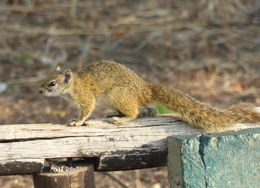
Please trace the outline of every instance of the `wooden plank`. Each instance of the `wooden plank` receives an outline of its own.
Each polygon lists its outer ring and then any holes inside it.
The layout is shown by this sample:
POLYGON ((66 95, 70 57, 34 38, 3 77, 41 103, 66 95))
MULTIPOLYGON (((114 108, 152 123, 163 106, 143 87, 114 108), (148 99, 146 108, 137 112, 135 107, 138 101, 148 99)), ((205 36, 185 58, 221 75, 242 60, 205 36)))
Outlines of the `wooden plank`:
MULTIPOLYGON (((0 142, 4 142, 20 140, 29 140, 40 139, 55 138, 76 137, 85 136, 92 137, 103 136, 101 135, 110 136, 117 136, 121 134, 125 131, 131 134, 137 131, 144 131, 148 130, 147 134, 151 134, 156 136, 156 131, 160 130, 157 135, 165 134, 166 130, 171 134, 178 135, 187 135, 199 133, 204 132, 200 129, 194 128, 183 122, 169 115, 159 116, 153 118, 141 118, 127 123, 127 124, 120 126, 116 126, 108 123, 103 119, 95 120, 91 120, 88 122, 89 126, 71 127, 59 124, 26 124, 4 125, 0 125, 0 142)), ((247 123, 246 124, 240 123, 233 126, 230 130, 237 130, 257 127, 260 125, 247 123)))
MULTIPOLYGON (((91 120, 88 127, 69 127, 64 125, 48 124, 0 125, 0 175, 11 174, 7 171, 15 172, 6 167, 11 164, 19 161, 28 160, 25 162, 37 160, 41 162, 41 166, 45 165, 42 161, 55 158, 82 157, 87 158, 94 158, 99 160, 97 170, 101 171, 116 170, 123 170, 163 166, 165 166, 167 153, 166 137, 176 135, 189 135, 203 133, 201 129, 192 128, 185 123, 170 116, 160 116, 151 118, 141 118, 121 126, 117 126, 107 123, 102 120, 91 120)), ((237 130, 242 129, 246 129, 260 126, 255 124, 239 124, 233 127, 237 130)), ((16 174, 29 174, 34 171, 27 171, 17 170, 16 174)), ((41 172, 42 167, 37 169, 41 172)))
POLYGON ((38 173, 42 171, 43 171, 44 167, 45 160, 43 159, 18 159, 16 160, 6 160, 5 162, 1 162, 0 165, 0 175, 8 175, 25 174, 31 174, 38 173))
POLYGON ((156 131, 160 130, 160 134, 163 132, 162 127, 171 127, 170 131, 174 131, 174 133, 179 135, 186 134, 193 134, 200 131, 197 129, 193 128, 186 124, 169 116, 163 116, 155 118, 141 118, 127 123, 126 125, 118 126, 113 125, 101 120, 91 120, 88 122, 89 126, 71 127, 58 124, 29 124, 7 125, 0 125, 0 142, 5 142, 9 140, 19 140, 21 139, 26 140, 30 140, 44 138, 54 138, 75 137, 84 136, 93 137, 105 135, 106 136, 115 136, 122 135, 122 132, 126 131, 128 133, 132 134, 133 132, 145 130, 153 127, 148 133, 148 135, 150 131, 152 135, 154 135, 156 131))

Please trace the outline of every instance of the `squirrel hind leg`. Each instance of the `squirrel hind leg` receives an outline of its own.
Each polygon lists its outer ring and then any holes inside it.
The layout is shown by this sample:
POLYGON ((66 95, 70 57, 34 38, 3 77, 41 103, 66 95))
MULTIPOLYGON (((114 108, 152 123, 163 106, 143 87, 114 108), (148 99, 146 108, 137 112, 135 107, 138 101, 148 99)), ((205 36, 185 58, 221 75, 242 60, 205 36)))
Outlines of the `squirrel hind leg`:
POLYGON ((136 119, 138 116, 138 105, 133 101, 134 102, 124 103, 117 103, 116 108, 122 115, 122 117, 113 117, 108 119, 108 122, 118 125, 120 125, 128 121, 130 121, 136 119))
POLYGON ((108 119, 108 122, 119 126, 126 122, 130 121, 134 119, 135 119, 135 118, 128 116, 124 116, 126 117, 113 117, 108 119))
MULTIPOLYGON (((105 118, 109 118, 109 120, 107 120, 111 123, 118 124, 120 124, 124 122, 129 121, 133 119, 136 119, 129 116, 127 118, 127 116, 119 111, 117 111, 117 113, 110 114, 106 116, 105 117, 105 118)), ((153 117, 157 115, 158 113, 157 109, 156 109, 152 107, 144 107, 139 110, 138 116, 137 118, 149 117, 153 117)))
POLYGON ((159 114, 158 110, 152 107, 144 107, 139 110, 138 118, 147 117, 153 117, 157 115, 158 114, 159 114))

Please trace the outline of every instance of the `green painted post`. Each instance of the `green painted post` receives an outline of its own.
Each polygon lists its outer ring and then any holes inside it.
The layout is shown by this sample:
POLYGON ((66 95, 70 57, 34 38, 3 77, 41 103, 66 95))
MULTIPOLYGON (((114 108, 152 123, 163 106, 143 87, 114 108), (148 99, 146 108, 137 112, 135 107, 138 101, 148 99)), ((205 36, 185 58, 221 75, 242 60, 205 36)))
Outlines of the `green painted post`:
POLYGON ((179 187, 196 188, 260 188, 260 128, 249 129, 236 132, 215 133, 191 136, 173 136, 168 138, 168 177, 171 188, 179 187))

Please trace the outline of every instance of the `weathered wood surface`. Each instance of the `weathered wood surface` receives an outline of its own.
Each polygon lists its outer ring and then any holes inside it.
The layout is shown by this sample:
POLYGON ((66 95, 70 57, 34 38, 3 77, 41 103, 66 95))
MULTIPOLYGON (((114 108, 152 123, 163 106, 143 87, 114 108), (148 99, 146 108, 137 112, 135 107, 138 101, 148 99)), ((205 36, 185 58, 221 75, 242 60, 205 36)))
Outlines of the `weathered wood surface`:
MULTIPOLYGON (((69 127, 64 125, 50 124, 36 124, 0 125, 0 175, 17 174, 28 174, 41 172, 49 159, 60 158, 77 157, 92 158, 96 159, 97 166, 96 170, 103 171, 136 169, 161 166, 166 166, 167 151, 166 140, 167 136, 182 135, 189 135, 202 133, 202 130, 193 128, 181 121, 177 120, 170 116, 160 116, 152 118, 143 118, 130 122, 123 126, 116 126, 101 120, 91 120, 88 127, 69 127)), ((256 127, 260 126, 255 124, 239 124, 233 127, 237 130, 256 127)))

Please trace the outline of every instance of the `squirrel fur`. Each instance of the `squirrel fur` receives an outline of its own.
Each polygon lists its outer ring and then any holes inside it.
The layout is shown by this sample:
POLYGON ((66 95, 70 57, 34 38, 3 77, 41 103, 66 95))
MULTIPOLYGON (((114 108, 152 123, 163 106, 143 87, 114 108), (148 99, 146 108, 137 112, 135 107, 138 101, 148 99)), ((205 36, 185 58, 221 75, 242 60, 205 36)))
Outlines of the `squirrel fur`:
MULTIPOLYGON (((143 112, 142 108, 152 103, 161 103, 171 110, 179 114, 180 118, 195 127, 202 128, 206 130, 222 130, 230 127, 236 123, 243 122, 249 122, 260 123, 260 114, 255 111, 252 105, 248 104, 242 104, 234 106, 226 110, 219 109, 200 102, 189 95, 175 89, 171 89, 149 83, 141 78, 135 73, 124 65, 111 61, 102 61, 88 66, 84 71, 73 72, 69 69, 63 72, 58 71, 54 73, 43 82, 39 90, 39 92, 47 96, 64 96, 74 102, 80 110, 80 114, 78 118, 71 121, 68 125, 75 126, 79 126, 84 124, 91 113, 94 109, 98 99, 113 106, 120 114, 112 116, 107 121, 119 125, 123 123, 137 118, 139 114, 143 112)), ((148 109, 146 113, 150 113, 155 116, 155 110, 148 109)))

